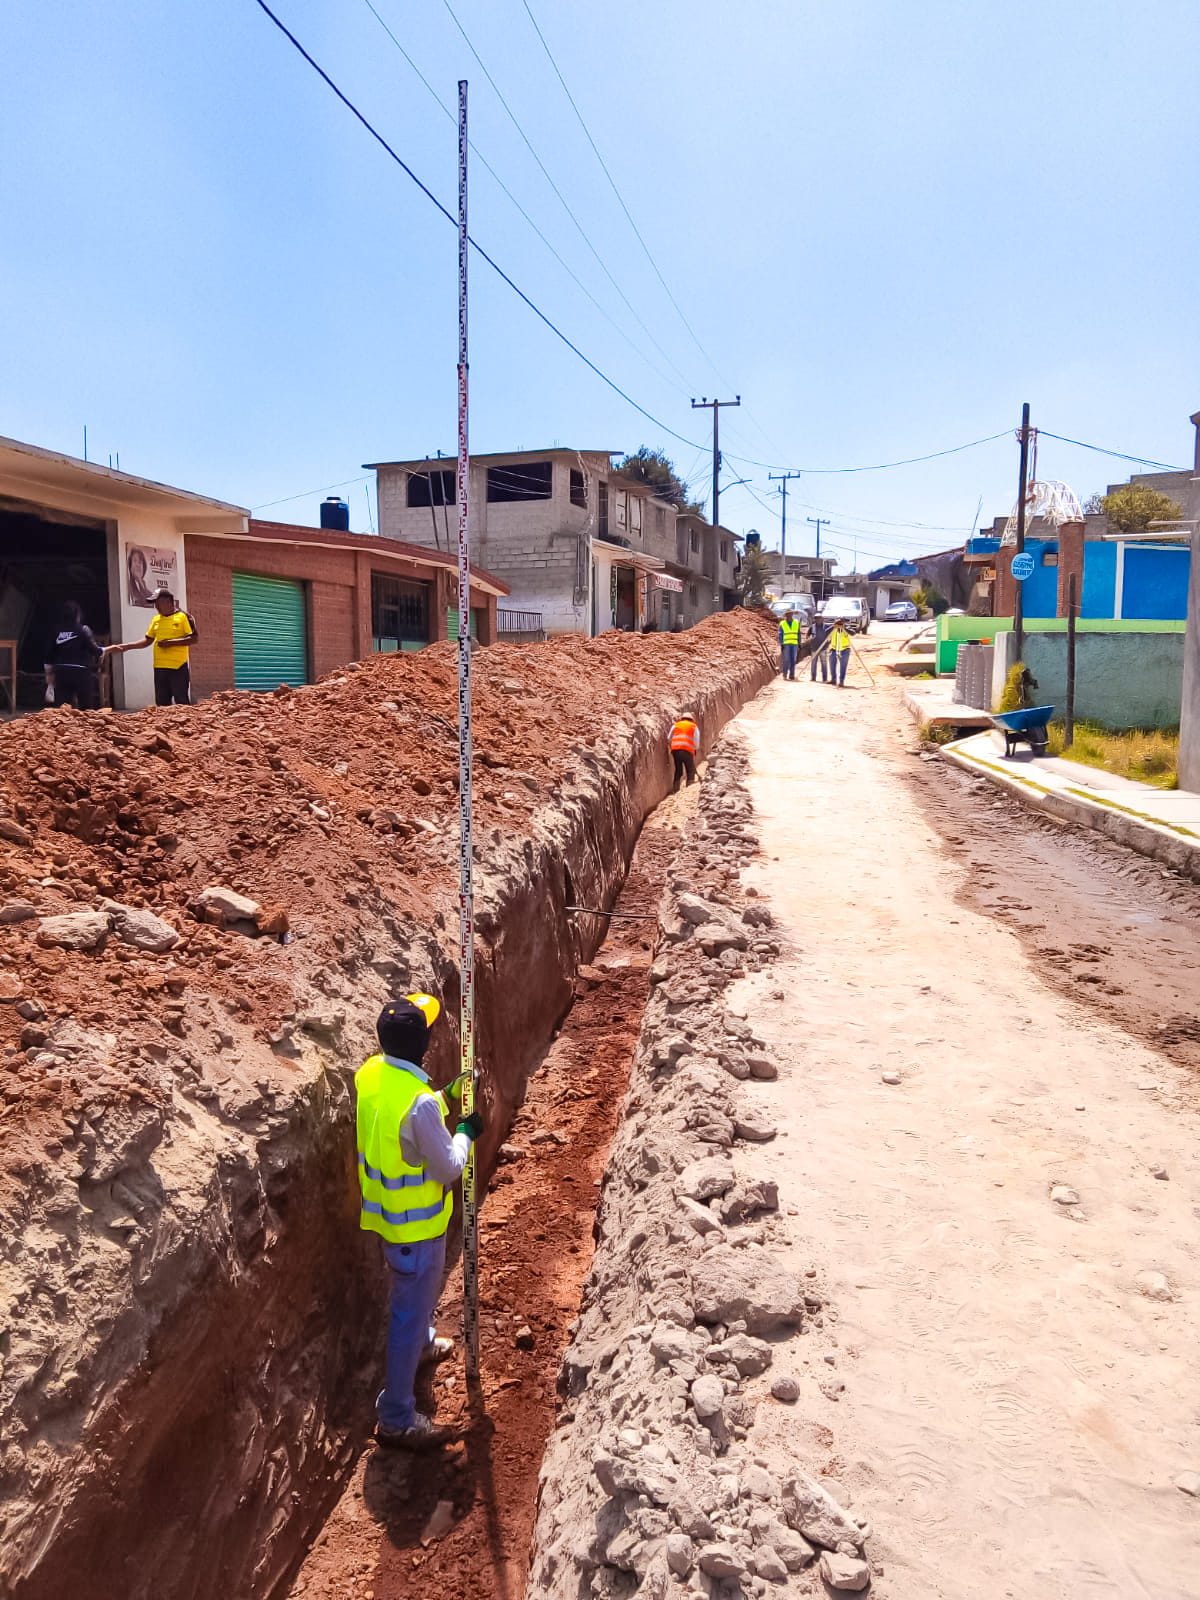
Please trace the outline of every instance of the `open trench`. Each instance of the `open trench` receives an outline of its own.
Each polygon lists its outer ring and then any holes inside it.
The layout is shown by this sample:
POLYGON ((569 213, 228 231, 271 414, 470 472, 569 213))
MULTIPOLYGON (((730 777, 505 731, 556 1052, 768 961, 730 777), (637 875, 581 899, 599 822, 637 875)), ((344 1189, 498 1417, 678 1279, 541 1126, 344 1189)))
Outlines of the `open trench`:
MULTIPOLYGON (((643 825, 605 937, 591 962, 578 968, 570 1011, 527 1085, 481 1208, 479 1277, 481 1384, 473 1396, 465 1384, 460 1350, 451 1363, 425 1375, 418 1402, 455 1431, 451 1447, 433 1456, 414 1457, 369 1446, 287 1593, 294 1600, 358 1596, 397 1600, 419 1589, 433 1600, 469 1595, 475 1600, 520 1600, 525 1588, 541 1461, 556 1419, 555 1381, 591 1260, 597 1196, 626 1088, 647 998, 659 899, 683 821, 693 808, 695 792, 685 790, 658 805, 643 825)), ((460 1334, 463 1305, 460 1263, 449 1274, 437 1320, 442 1331, 460 1334)))
MULTIPOLYGON (((673 658, 657 694, 638 710, 599 723, 560 758, 553 786, 525 826, 480 828, 477 890, 477 1014, 486 1133, 480 1144, 485 1377, 479 1416, 467 1413, 460 1369, 441 1372, 438 1415, 460 1422, 463 1438, 443 1464, 454 1474, 451 1494, 426 1462, 407 1481, 365 1448, 383 1354, 384 1274, 374 1239, 357 1232, 350 1074, 372 1047, 371 1019, 395 989, 419 984, 442 993, 447 1022, 431 1055, 435 1082, 452 1077, 458 983, 450 905, 432 898, 402 915, 388 902, 392 857, 373 842, 338 867, 337 906, 327 940, 316 924, 285 952, 205 932, 221 974, 233 951, 273 974, 287 962, 292 1011, 275 999, 269 1048, 235 1018, 266 983, 247 966, 232 993, 218 999, 206 980, 192 982, 165 1044, 148 1024, 128 1059, 167 1094, 163 1105, 132 1081, 62 1136, 50 1162, 30 1144, 18 1227, 0 1260, 0 1292, 13 1288, 0 1383, 15 1397, 0 1419, 20 1444, 0 1456, 0 1595, 4 1600, 54 1600, 86 1584, 94 1600, 278 1600, 299 1593, 411 1593, 415 1565, 446 1593, 520 1595, 536 1497, 536 1474, 554 1421, 554 1379, 591 1255, 591 1230, 603 1160, 618 1114, 645 998, 653 922, 620 922, 602 947, 602 923, 566 907, 625 904, 652 918, 673 835, 663 722, 684 692, 696 710, 707 746, 772 673, 766 652, 743 617, 712 630, 715 662, 672 688, 673 658), (451 1532, 427 1550, 420 1543, 429 1510, 450 1502, 451 1532), (358 1526, 350 1547, 334 1546, 348 1522, 358 1526), (76 1183, 61 1152, 89 1173, 76 1183)), ((319 720, 338 684, 294 696, 297 713, 319 720)), ((446 1292, 447 1331, 458 1308, 458 1272, 446 1292)), ((481 755, 482 801, 498 781, 481 755)))

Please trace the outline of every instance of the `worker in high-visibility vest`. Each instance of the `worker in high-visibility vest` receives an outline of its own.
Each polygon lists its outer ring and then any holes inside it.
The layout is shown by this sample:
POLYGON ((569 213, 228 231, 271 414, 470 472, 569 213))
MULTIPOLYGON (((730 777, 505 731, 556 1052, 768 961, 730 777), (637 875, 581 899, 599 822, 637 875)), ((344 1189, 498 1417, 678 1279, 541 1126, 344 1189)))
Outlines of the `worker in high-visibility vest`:
POLYGON ((781 651, 781 666, 782 676, 786 679, 794 681, 801 640, 801 624, 799 619, 795 618, 793 610, 789 607, 780 621, 779 632, 781 651))
POLYGON ((688 786, 695 782, 699 735, 698 725, 689 712, 685 710, 674 723, 670 735, 670 749, 674 765, 673 793, 678 790, 682 778, 686 772, 688 786))
POLYGON ((483 1132, 483 1119, 477 1111, 459 1119, 453 1138, 445 1127, 451 1101, 462 1094, 458 1079, 443 1092, 433 1089, 422 1063, 441 1004, 429 994, 415 993, 387 1003, 376 1022, 380 1052, 370 1057, 355 1075, 358 1170, 361 1193, 360 1228, 381 1235, 391 1281, 385 1384, 376 1401, 377 1441, 388 1448, 423 1449, 442 1443, 449 1435, 416 1407, 414 1388, 419 1365, 444 1360, 453 1350, 453 1340, 438 1338, 432 1322, 444 1274, 447 1231, 453 1208, 452 1188, 465 1167, 472 1143, 483 1132))
POLYGON ((829 636, 828 648, 831 670, 831 681, 840 687, 844 686, 851 648, 850 635, 844 623, 836 620, 829 636))

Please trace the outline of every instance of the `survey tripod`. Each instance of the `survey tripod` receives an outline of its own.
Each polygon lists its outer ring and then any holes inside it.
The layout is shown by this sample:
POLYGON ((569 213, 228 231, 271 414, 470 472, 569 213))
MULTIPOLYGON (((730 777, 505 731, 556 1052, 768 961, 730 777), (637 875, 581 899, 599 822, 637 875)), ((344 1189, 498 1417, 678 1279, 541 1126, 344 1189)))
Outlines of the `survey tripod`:
MULTIPOLYGON (((875 687, 875 680, 863 657, 859 653, 848 630, 844 630, 850 643, 850 650, 856 660, 866 673, 871 684, 875 687)), ((830 633, 811 654, 810 659, 814 661, 829 649, 829 643, 830 633)))

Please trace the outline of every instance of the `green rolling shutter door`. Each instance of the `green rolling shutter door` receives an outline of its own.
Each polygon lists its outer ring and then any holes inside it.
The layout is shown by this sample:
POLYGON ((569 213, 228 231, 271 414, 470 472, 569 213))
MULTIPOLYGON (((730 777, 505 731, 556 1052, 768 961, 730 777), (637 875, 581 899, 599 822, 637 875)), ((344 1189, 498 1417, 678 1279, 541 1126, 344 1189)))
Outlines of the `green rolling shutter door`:
MULTIPOLYGON (((447 608, 447 636, 450 641, 457 642, 459 635, 459 611, 456 604, 447 608)), ((472 639, 478 639, 478 623, 479 613, 478 608, 472 607, 470 613, 470 635, 472 639)))
POLYGON ((233 597, 234 684, 235 688, 270 691, 282 684, 297 686, 308 682, 306 611, 304 585, 298 581, 236 572, 232 573, 233 597))

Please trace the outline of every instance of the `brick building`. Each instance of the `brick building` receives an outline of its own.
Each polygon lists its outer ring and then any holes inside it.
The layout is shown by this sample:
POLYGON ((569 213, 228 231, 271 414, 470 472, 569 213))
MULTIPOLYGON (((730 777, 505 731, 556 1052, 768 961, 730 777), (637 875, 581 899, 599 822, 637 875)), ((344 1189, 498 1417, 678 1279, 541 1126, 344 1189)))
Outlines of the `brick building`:
MULTIPOLYGON (((457 556, 374 536, 253 520, 245 508, 13 440, 0 439, 0 710, 35 709, 43 704, 45 652, 67 600, 81 604, 86 622, 104 643, 141 639, 153 614, 152 595, 166 586, 196 618, 201 640, 192 653, 193 688, 197 696, 233 687, 273 689, 280 682, 304 683, 374 651, 411 650, 457 634, 457 556)), ((108 659, 101 673, 102 701, 122 710, 153 702, 152 654, 140 651, 108 659)), ((497 602, 507 594, 506 584, 476 568, 471 593, 472 631, 483 644, 497 639, 497 602)))
MULTIPOLYGON (((457 557, 371 535, 248 519, 244 533, 187 535, 185 542, 190 604, 202 634, 193 656, 193 683, 197 696, 230 687, 260 688, 311 681, 345 663, 375 653, 417 649, 457 634, 457 557)), ((471 601, 473 634, 483 645, 497 641, 497 601, 508 593, 504 583, 474 568, 471 601)))

